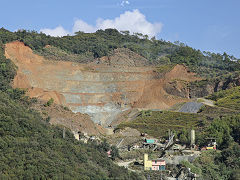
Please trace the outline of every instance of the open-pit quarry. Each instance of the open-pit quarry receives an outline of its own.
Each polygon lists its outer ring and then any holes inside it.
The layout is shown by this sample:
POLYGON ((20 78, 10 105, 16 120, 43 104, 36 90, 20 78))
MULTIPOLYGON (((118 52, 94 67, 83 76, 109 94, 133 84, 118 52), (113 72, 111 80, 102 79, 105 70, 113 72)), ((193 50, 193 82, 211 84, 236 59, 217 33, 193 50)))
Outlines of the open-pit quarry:
MULTIPOLYGON (((116 119, 116 117, 124 111, 135 108, 142 109, 167 109, 177 103, 188 101, 189 95, 187 83, 198 79, 194 73, 190 73, 187 68, 181 65, 177 65, 167 72, 163 73, 157 72, 155 67, 141 63, 135 63, 140 55, 136 55, 132 52, 129 56, 123 53, 120 57, 118 49, 113 57, 106 57, 99 59, 87 64, 73 62, 49 60, 34 53, 31 49, 20 42, 16 41, 5 45, 5 56, 14 62, 17 67, 17 74, 13 82, 13 87, 24 88, 28 89, 28 96, 35 97, 47 101, 52 97, 55 103, 65 106, 75 112, 85 113, 89 115, 93 122, 106 126, 116 119)), ((144 63, 144 58, 140 58, 144 63)))

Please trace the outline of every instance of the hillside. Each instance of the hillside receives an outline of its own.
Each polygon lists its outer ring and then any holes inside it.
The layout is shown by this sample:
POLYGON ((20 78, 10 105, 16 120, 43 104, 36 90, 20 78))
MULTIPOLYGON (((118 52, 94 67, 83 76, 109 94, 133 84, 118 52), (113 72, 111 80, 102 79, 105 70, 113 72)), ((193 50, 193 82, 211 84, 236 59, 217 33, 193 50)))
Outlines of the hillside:
POLYGON ((139 179, 138 175, 128 172, 125 168, 121 168, 116 165, 106 156, 106 151, 111 147, 105 143, 96 144, 96 142, 85 144, 75 140, 72 134, 68 131, 66 131, 66 135, 63 139, 63 128, 52 126, 48 123, 48 119, 41 117, 39 113, 30 107, 34 100, 24 95, 24 91, 19 89, 12 89, 9 84, 14 77, 15 73, 15 69, 11 61, 5 58, 3 52, 2 46, 1 44, 0 53, 0 77, 1 81, 0 92, 0 161, 0 179, 120 179, 139 179))
MULTIPOLYGON (((112 160, 108 158, 106 152, 111 149, 115 151, 115 157, 118 153, 117 148, 108 144, 104 141, 83 143, 74 139, 72 132, 86 132, 92 135, 102 135, 108 130, 112 131, 115 126, 124 130, 111 136, 104 135, 112 142, 118 143, 124 133, 130 140, 140 139, 140 132, 162 139, 167 138, 167 130, 171 130, 182 145, 190 145, 189 133, 190 129, 196 129, 196 143, 200 148, 206 146, 208 137, 216 138, 218 151, 203 152, 195 161, 187 163, 186 167, 196 170, 203 179, 237 179, 240 173, 239 148, 240 126, 239 103, 239 96, 240 68, 239 60, 227 54, 218 54, 196 50, 184 44, 167 42, 162 40, 150 39, 143 35, 139 34, 130 35, 128 31, 120 32, 114 29, 99 30, 95 33, 89 33, 77 32, 74 36, 52 37, 33 31, 22 30, 15 32, 11 32, 2 28, 0 32, 0 148, 1 154, 0 179, 28 178, 33 179, 142 179, 139 175, 117 166, 112 160), (197 102, 196 98, 206 96, 216 102, 214 107, 203 105, 197 113, 172 112, 187 102, 197 102), (66 130, 66 137, 63 138, 63 126, 66 130), (102 127, 109 126, 107 130, 102 127)), ((140 151, 135 154, 142 155, 140 151)), ((124 141, 125 146, 129 145, 124 141)))
POLYGON ((11 99, 6 93, 0 92, 0 136, 1 159, 0 166, 0 179, 8 178, 12 179, 16 178, 53 179, 93 179, 118 178, 127 179, 129 175, 126 169, 120 168, 113 164, 108 158, 104 149, 99 145, 83 144, 76 141, 71 133, 67 131, 65 140, 62 137, 62 129, 60 128, 52 127, 41 118, 37 112, 31 110, 11 99))
POLYGON ((240 86, 240 74, 239 70, 237 71, 231 72, 227 72, 226 74, 216 77, 209 79, 204 79, 199 81, 191 82, 189 85, 189 89, 191 98, 202 97, 207 96, 214 93, 215 92, 228 89, 235 87, 240 86))
POLYGON ((215 103, 217 106, 226 108, 237 111, 240 111, 240 87, 236 87, 229 89, 220 91, 212 94, 207 97, 208 98, 215 101, 215 103))

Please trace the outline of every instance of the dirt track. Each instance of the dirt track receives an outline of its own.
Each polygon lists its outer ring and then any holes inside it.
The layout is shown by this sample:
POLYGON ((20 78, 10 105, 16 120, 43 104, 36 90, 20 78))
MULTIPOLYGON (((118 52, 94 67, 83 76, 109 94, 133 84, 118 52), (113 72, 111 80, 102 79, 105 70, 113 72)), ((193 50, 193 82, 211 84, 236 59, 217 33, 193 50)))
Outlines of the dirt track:
POLYGON ((206 99, 202 98, 198 98, 197 100, 202 103, 209 106, 213 106, 211 107, 215 106, 213 101, 211 100, 206 99))

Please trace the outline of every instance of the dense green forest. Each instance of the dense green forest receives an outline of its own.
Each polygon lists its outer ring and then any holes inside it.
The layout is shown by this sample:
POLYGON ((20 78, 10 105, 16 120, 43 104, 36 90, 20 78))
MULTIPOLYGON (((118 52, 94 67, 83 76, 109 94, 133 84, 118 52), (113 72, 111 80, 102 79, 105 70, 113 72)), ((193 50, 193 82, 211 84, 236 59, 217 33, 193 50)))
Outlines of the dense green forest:
POLYGON ((209 180, 236 180, 240 179, 240 147, 239 143, 240 135, 240 114, 231 116, 221 117, 214 119, 210 126, 204 129, 204 131, 199 134, 198 140, 198 144, 204 144, 204 140, 208 137, 214 137, 217 139, 218 149, 217 151, 213 150, 207 151, 201 154, 201 156, 194 161, 192 165, 191 169, 196 169, 204 179, 209 180))
POLYGON ((200 157, 199 157, 192 163, 187 162, 183 162, 184 165, 190 168, 191 168, 192 172, 196 173, 200 175, 202 179, 207 180, 239 180, 240 178, 240 162, 239 158, 240 154, 240 148, 239 144, 231 144, 229 147, 221 151, 207 151, 202 153, 200 157))
POLYGON ((16 67, 12 64, 10 60, 6 59, 4 55, 4 48, 3 43, 16 39, 10 37, 1 37, 0 42, 0 179, 142 179, 137 174, 130 172, 126 169, 115 165, 107 156, 106 152, 111 148, 105 141, 99 144, 92 142, 93 143, 84 144, 75 140, 72 134, 68 130, 64 139, 62 135, 63 129, 56 127, 50 125, 46 120, 41 117, 39 113, 31 109, 30 106, 33 100, 25 96, 24 90, 14 89, 10 86, 10 83, 16 73, 16 67))
POLYGON ((57 60, 84 62, 92 61, 94 58, 98 58, 104 56, 111 55, 112 51, 117 48, 127 48, 139 54, 148 59, 150 65, 182 64, 184 64, 200 75, 205 76, 209 78, 225 74, 227 72, 239 71, 240 67, 239 60, 234 57, 229 55, 226 53, 221 54, 217 53, 203 52, 192 48, 182 43, 177 42, 173 43, 162 40, 157 40, 154 38, 150 39, 145 35, 137 33, 132 35, 127 31, 122 31, 120 32, 114 29, 99 30, 94 33, 89 33, 77 32, 74 36, 54 37, 48 36, 44 34, 33 31, 20 30, 16 32, 11 32, 2 28, 0 30, 0 37, 3 43, 16 40, 22 41, 36 52, 49 58, 57 60), (52 48, 46 48, 46 45, 50 45, 52 48))

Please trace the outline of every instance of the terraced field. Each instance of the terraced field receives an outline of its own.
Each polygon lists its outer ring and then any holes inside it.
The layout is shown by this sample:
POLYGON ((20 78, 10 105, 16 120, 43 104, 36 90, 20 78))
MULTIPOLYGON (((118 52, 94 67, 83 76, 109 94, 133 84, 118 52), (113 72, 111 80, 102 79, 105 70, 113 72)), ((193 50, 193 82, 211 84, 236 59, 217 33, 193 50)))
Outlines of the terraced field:
POLYGON ((166 135, 168 129, 174 130, 176 131, 184 128, 189 129, 197 127, 204 121, 206 117, 202 115, 190 113, 173 112, 167 111, 146 111, 148 112, 143 112, 141 116, 140 114, 135 120, 128 122, 121 123, 118 127, 120 128, 129 127, 134 128, 140 131, 141 132, 146 133, 152 136, 157 137, 166 135))

